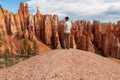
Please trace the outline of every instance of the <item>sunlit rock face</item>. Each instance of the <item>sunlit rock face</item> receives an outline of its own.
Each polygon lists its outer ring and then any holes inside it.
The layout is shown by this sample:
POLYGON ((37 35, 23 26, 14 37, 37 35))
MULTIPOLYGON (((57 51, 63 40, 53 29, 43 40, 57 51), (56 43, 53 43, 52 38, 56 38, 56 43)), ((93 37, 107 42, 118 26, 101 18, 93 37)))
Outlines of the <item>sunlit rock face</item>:
MULTIPOLYGON (((26 3, 20 3, 20 7, 19 8, 18 13, 14 14, 13 13, 6 10, 4 10, 0 9, 0 34, 11 36, 13 38, 24 38, 28 40, 32 41, 36 40, 41 41, 48 46, 54 49, 59 48, 63 48, 64 46, 64 20, 59 20, 59 16, 55 15, 46 14, 42 14, 38 7, 35 15, 30 14, 29 10, 28 9, 28 4, 26 3)), ((71 45, 70 43, 71 48, 89 51, 92 52, 99 53, 105 56, 112 56, 116 58, 120 55, 119 53, 119 49, 120 45, 119 46, 120 36, 120 22, 119 20, 117 24, 109 22, 110 23, 100 23, 100 21, 96 21, 94 20, 92 24, 90 21, 84 20, 78 20, 73 22, 72 21, 71 35, 70 33, 71 45)))
POLYGON ((0 8, 0 34, 7 34, 6 26, 5 19, 5 13, 4 15, 5 11, 4 10, 0 8))

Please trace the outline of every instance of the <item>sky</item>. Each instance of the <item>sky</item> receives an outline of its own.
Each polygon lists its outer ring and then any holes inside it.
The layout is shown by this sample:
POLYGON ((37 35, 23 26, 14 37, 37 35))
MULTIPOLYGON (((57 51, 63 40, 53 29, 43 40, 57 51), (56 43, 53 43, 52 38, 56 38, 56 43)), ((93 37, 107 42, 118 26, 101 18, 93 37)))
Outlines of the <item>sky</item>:
POLYGON ((30 12, 32 13, 30 14, 35 14, 36 10, 37 6, 38 7, 41 13, 44 14, 56 14, 58 15, 60 19, 64 19, 65 16, 69 16, 71 20, 83 20, 83 19, 92 21, 95 20, 99 20, 101 22, 110 22, 108 21, 114 22, 118 22, 116 21, 120 20, 120 0, 0 0, 0 5, 1 3, 2 7, 8 10, 14 12, 12 13, 16 13, 18 10, 20 2, 23 2, 28 3, 30 12))

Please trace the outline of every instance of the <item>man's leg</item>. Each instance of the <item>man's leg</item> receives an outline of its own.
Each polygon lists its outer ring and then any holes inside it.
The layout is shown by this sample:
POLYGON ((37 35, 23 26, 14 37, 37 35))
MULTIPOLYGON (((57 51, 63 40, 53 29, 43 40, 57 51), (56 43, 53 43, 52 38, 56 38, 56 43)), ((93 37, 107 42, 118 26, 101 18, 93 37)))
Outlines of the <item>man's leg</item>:
POLYGON ((70 32, 68 35, 68 48, 70 48, 70 32))
POLYGON ((65 50, 66 48, 66 33, 64 33, 64 45, 63 46, 65 50))
POLYGON ((71 48, 70 47, 70 35, 71 34, 67 33, 67 42, 66 40, 67 44, 67 49, 71 48))

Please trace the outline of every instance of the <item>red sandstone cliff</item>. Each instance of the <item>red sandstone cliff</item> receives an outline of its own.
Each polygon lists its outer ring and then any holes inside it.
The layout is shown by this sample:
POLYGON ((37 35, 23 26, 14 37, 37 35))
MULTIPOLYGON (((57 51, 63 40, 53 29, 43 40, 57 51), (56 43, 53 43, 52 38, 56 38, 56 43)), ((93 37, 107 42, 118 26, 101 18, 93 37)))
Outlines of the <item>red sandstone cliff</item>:
MULTIPOLYGON (((42 42, 48 46, 54 48, 59 48, 63 47, 63 39, 64 41, 63 35, 64 27, 63 29, 64 20, 60 21, 58 16, 57 15, 53 15, 45 14, 46 15, 42 15, 38 8, 37 11, 35 15, 31 15, 28 9, 28 4, 21 3, 19 8, 18 13, 14 14, 5 10, 0 9, 0 34, 4 35, 2 36, 6 36, 10 37, 9 40, 13 43, 11 40, 15 38, 19 39, 23 39, 24 38, 31 42, 35 40, 39 42, 42 42)), ((113 24, 110 22, 111 23, 102 24, 98 21, 93 21, 93 23, 89 22, 91 21, 81 20, 76 21, 72 22, 71 37, 71 48, 75 48, 92 52, 96 52, 96 53, 100 51, 104 56, 112 56, 116 58, 118 58, 120 54, 119 52, 120 44, 119 46, 120 36, 120 22, 116 23, 118 24, 113 24)), ((11 46, 9 45, 11 44, 7 43, 5 44, 11 46)), ((17 46, 16 48, 18 48, 17 46)))

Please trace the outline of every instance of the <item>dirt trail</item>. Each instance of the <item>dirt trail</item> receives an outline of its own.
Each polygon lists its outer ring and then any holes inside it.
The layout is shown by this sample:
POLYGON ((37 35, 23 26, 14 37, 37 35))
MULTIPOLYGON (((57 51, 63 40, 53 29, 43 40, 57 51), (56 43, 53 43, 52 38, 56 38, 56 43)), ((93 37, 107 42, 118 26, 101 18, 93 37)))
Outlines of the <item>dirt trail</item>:
POLYGON ((67 50, 57 49, 59 50, 54 50, 46 53, 46 54, 39 55, 31 58, 25 61, 19 63, 13 66, 6 69, 0 71, 0 80, 120 80, 120 64, 117 63, 108 59, 93 53, 88 52, 74 49, 67 50))

